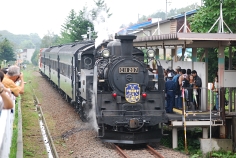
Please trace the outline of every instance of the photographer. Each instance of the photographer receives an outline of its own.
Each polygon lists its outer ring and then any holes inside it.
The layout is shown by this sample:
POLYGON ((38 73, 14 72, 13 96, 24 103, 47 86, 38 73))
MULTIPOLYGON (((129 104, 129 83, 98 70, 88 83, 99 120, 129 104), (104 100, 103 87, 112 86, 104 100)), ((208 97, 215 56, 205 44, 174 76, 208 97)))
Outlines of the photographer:
POLYGON ((0 72, 0 113, 1 115, 1 110, 4 109, 12 109, 13 107, 13 103, 10 92, 7 88, 6 89, 2 83, 2 81, 4 77, 4 74, 1 70, 0 72))
POLYGON ((11 91, 16 97, 20 95, 18 94, 23 94, 24 92, 24 84, 23 73, 20 72, 20 67, 16 66, 17 65, 13 65, 8 68, 8 71, 4 78, 2 82, 6 88, 10 88, 11 91), (18 82, 20 82, 20 85, 19 86, 15 83, 18 82))

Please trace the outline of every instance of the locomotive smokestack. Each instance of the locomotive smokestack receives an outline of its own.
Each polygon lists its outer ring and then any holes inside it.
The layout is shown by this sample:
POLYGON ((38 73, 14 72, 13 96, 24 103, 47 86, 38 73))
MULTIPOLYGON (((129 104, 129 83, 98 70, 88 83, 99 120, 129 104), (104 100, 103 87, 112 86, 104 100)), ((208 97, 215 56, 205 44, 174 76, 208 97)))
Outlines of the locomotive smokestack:
POLYGON ((118 35, 120 36, 115 36, 115 39, 120 39, 121 45, 121 56, 123 56, 127 57, 132 56, 133 48, 133 40, 137 38, 136 37, 135 35, 118 35))

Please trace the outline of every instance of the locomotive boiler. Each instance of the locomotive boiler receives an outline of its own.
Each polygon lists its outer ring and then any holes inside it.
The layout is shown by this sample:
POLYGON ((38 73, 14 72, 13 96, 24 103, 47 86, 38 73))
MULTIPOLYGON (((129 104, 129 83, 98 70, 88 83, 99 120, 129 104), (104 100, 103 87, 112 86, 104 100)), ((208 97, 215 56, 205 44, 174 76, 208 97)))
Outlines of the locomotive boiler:
POLYGON ((132 35, 116 36, 114 41, 107 41, 95 48, 93 41, 79 42, 78 43, 52 47, 45 50, 41 53, 40 71, 58 90, 66 100, 74 106, 83 121, 91 120, 90 116, 91 110, 95 115, 95 120, 98 127, 98 136, 102 141, 106 142, 130 144, 136 144, 154 142, 158 142, 162 135, 162 123, 167 123, 167 118, 164 105, 165 99, 165 84, 162 66, 156 62, 154 55, 156 54, 152 48, 147 51, 147 60, 157 63, 158 81, 154 78, 154 74, 147 69, 147 65, 144 61, 144 53, 139 49, 133 47, 133 40, 137 37, 132 35))

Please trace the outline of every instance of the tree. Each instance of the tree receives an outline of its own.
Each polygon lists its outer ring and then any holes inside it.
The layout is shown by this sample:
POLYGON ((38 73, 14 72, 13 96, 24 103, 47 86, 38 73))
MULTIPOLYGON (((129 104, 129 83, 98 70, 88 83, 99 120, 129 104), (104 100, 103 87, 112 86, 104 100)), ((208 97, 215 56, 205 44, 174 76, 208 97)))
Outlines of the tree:
POLYGON ((96 1, 94 0, 94 2, 96 6, 96 8, 93 8, 92 11, 92 20, 93 20, 97 19, 102 12, 105 12, 106 17, 101 16, 103 17, 101 18, 111 18, 109 17, 113 15, 110 13, 109 14, 110 8, 108 8, 105 2, 103 1, 105 0, 98 0, 96 1))
MULTIPOLYGON (((187 19, 190 23, 192 33, 193 32, 203 33, 207 33, 216 21, 220 15, 220 1, 218 0, 204 0, 204 6, 199 9, 197 13, 187 19)), ((222 9, 223 13, 223 18, 225 22, 234 33, 236 30, 236 21, 235 23, 236 15, 236 11, 233 6, 233 4, 236 4, 236 0, 224 0, 223 3, 222 9)), ((213 76, 218 69, 217 50, 215 49, 209 49, 208 52, 208 60, 210 64, 208 66, 209 72, 209 76, 208 77, 209 81, 213 81, 213 76)), ((211 32, 215 32, 216 33, 218 29, 218 23, 212 30, 211 32)), ((225 60, 225 67, 227 70, 228 66, 228 60, 225 60)), ((226 56, 228 56, 228 49, 226 49, 225 52, 226 56)), ((229 33, 229 31, 225 26, 225 31, 229 33)), ((236 58, 233 58, 233 63, 236 62, 236 58)), ((202 55, 202 52, 198 53, 202 55)))
POLYGON ((33 65, 37 66, 38 64, 38 59, 39 55, 38 57, 39 53, 39 51, 40 50, 36 49, 33 54, 31 58, 31 61, 33 65))
POLYGON ((34 49, 36 47, 32 42, 31 40, 25 40, 21 42, 19 47, 21 48, 28 49, 34 49))
MULTIPOLYGON (((199 9, 197 13, 188 19, 190 22, 191 26, 191 30, 195 32, 199 32, 204 33, 208 32, 220 15, 220 0, 204 0, 204 6, 199 9)), ((236 11, 233 6, 231 5, 236 4, 236 0, 224 0, 223 3, 222 9, 223 13, 223 18, 225 22, 234 33, 236 30, 236 21, 235 23, 236 17, 236 11)), ((219 25, 215 25, 215 26, 211 32, 217 32, 218 26, 219 25)), ((226 27, 225 26, 225 31, 229 32, 226 27)))
POLYGON ((104 0, 98 0, 96 1, 94 0, 95 6, 92 10, 88 10, 87 7, 85 7, 81 10, 79 11, 78 16, 74 9, 72 9, 69 14, 69 15, 66 19, 64 24, 62 25, 61 34, 62 38, 61 39, 61 43, 68 43, 78 41, 82 41, 83 39, 82 35, 87 34, 88 28, 89 26, 91 29, 92 33, 92 39, 95 39, 97 36, 97 32, 94 31, 94 26, 93 22, 98 21, 104 22, 106 18, 108 18, 113 14, 109 13, 109 9, 110 10, 105 3, 104 0))
POLYGON ((15 56, 13 49, 13 44, 9 42, 5 37, 4 39, 1 43, 0 41, 0 59, 1 61, 6 60, 6 62, 10 61, 14 61, 17 60, 13 57, 15 56))
POLYGON ((37 33, 32 33, 29 35, 20 34, 18 35, 13 34, 5 30, 1 31, 0 30, 0 34, 1 34, 3 38, 0 38, 0 42, 5 38, 9 40, 13 45, 14 43, 14 47, 23 49, 32 48, 39 48, 41 43, 41 39, 38 35, 37 33))
POLYGON ((94 26, 93 25, 89 20, 84 18, 85 17, 85 13, 86 9, 85 7, 81 12, 80 10, 78 17, 76 14, 74 10, 73 9, 71 10, 69 15, 66 20, 66 22, 62 25, 62 29, 61 33, 62 39, 60 40, 64 43, 74 42, 77 41, 81 41, 83 40, 82 36, 83 34, 87 34, 87 30, 89 26, 92 30, 94 30, 94 26))
POLYGON ((58 35, 54 35, 56 34, 50 32, 49 30, 48 33, 48 34, 43 37, 41 43, 40 48, 47 48, 52 46, 59 45, 61 43, 61 39, 58 35))

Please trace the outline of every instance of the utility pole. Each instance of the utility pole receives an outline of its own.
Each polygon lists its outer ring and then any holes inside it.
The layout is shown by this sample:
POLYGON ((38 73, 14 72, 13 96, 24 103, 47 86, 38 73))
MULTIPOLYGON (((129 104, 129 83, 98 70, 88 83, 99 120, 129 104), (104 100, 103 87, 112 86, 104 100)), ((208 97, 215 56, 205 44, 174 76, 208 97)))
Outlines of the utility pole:
POLYGON ((167 0, 166 1, 166 10, 165 19, 167 19, 167 7, 168 3, 172 3, 167 0))

